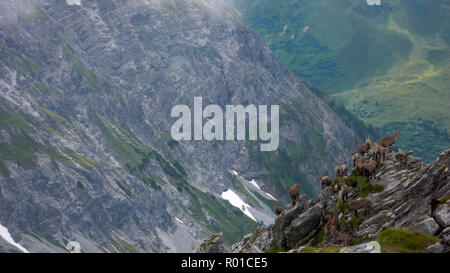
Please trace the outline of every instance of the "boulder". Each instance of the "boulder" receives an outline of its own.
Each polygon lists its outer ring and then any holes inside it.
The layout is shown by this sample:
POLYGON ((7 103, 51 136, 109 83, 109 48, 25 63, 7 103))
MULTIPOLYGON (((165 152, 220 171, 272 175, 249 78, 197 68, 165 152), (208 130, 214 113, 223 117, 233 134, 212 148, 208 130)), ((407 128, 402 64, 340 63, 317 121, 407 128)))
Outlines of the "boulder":
POLYGON ((439 242, 438 242, 434 244, 429 246, 426 250, 427 253, 444 253, 445 249, 445 247, 439 242))
POLYGON ((285 232, 286 228, 290 225, 293 220, 307 210, 312 203, 312 202, 306 195, 302 195, 298 200, 298 202, 293 206, 286 208, 280 215, 276 217, 272 230, 273 236, 271 246, 284 247, 286 246, 285 232))
POLYGON ((325 188, 321 189, 321 190, 318 197, 318 202, 322 204, 323 208, 327 211, 331 211, 331 210, 334 206, 337 200, 336 198, 337 196, 333 190, 332 188, 334 185, 333 186, 329 186, 325 188))
POLYGON ((289 226, 285 229, 286 241, 288 247, 293 248, 297 246, 305 243, 313 237, 320 225, 322 221, 323 215, 323 209, 322 204, 318 203, 293 220, 289 226))
POLYGON ((232 253, 261 253, 266 249, 270 248, 271 238, 272 237, 271 228, 266 226, 260 226, 253 234, 249 234, 244 237, 242 241, 235 243, 232 247, 232 253))
POLYGON ((422 221, 414 226, 412 229, 426 234, 433 235, 439 230, 439 226, 433 218, 429 217, 428 217, 422 221))
POLYGON ((204 240, 204 242, 197 248, 196 253, 225 253, 224 243, 223 238, 223 233, 218 233, 220 234, 214 234, 204 240))
POLYGON ((438 224, 442 227, 445 228, 449 226, 450 226, 450 206, 447 204, 445 204, 438 207, 435 212, 435 219, 438 224))
POLYGON ((353 246, 342 248, 340 251, 340 253, 381 253, 381 248, 380 244, 376 241, 372 241, 370 242, 361 244, 353 246))

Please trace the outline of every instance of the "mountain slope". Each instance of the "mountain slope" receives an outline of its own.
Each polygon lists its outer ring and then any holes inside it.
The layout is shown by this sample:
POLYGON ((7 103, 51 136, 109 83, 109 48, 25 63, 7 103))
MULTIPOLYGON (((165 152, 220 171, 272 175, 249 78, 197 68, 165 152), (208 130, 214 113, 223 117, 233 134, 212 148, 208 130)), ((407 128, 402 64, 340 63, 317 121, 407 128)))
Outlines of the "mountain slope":
POLYGON ((316 176, 345 157, 353 146, 355 135, 325 102, 312 93, 302 82, 280 65, 271 53, 233 10, 219 1, 198 0, 150 1, 132 0, 120 2, 112 1, 7 1, 0 3, 0 223, 7 227, 13 238, 30 252, 66 251, 65 246, 72 241, 79 243, 83 251, 130 252, 161 252, 190 251, 211 232, 223 232, 225 243, 231 245, 259 224, 221 197, 230 189, 251 208, 258 221, 273 219, 270 195, 283 200, 284 186, 301 182, 303 191, 313 198, 318 194, 316 176), (194 96, 202 96, 205 105, 214 103, 224 107, 228 104, 280 105, 280 148, 274 152, 260 152, 258 143, 221 141, 174 141, 170 135, 170 127, 175 120, 170 117, 170 109, 179 103, 192 107, 194 96), (260 190, 251 185, 254 181, 260 190))
POLYGON ((402 148, 416 150, 417 154, 430 162, 444 149, 450 146, 450 117, 448 106, 450 102, 449 79, 450 7, 448 1, 404 0, 383 1, 381 6, 370 6, 363 0, 330 1, 326 0, 311 1, 307 0, 278 1, 266 0, 249 1, 245 0, 229 0, 241 13, 246 22, 259 33, 264 42, 274 51, 281 63, 297 75, 310 81, 326 93, 331 94, 357 116, 375 127, 379 128, 383 135, 392 135, 395 129, 399 129, 405 137, 399 144, 402 148))

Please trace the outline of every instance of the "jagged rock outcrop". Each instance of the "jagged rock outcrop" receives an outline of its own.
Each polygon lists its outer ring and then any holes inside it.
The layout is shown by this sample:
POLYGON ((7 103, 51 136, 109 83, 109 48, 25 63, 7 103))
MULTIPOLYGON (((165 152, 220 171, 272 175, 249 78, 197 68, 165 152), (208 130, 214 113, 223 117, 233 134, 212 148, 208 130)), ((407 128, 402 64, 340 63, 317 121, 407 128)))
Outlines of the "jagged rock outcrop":
POLYGON ((214 234, 209 237, 203 241, 203 243, 199 246, 195 252, 198 253, 225 253, 224 242, 223 237, 223 233, 219 233, 221 234, 214 234))
POLYGON ((273 232, 271 228, 266 226, 261 226, 252 234, 247 234, 241 241, 237 243, 232 246, 231 252, 236 253, 260 253, 264 250, 272 247, 273 237, 273 232))
POLYGON ((273 230, 273 236, 271 245, 279 247, 283 247, 287 244, 286 237, 286 229, 291 225, 292 221, 308 209, 313 202, 306 196, 302 195, 298 200, 295 205, 284 210, 280 215, 276 217, 272 230, 273 230))
MULTIPOLYGON (((339 225, 335 228, 357 241, 367 241, 358 245, 340 249, 344 252, 378 252, 375 244, 369 240, 375 240, 380 233, 388 228, 399 227, 418 231, 424 234, 433 235, 439 241, 427 248, 426 252, 449 252, 450 227, 448 221, 449 217, 450 187, 449 179, 450 149, 440 155, 433 164, 425 164, 421 160, 411 156, 398 160, 394 153, 390 154, 388 158, 378 170, 375 180, 371 181, 371 189, 379 189, 368 193, 366 198, 371 201, 371 206, 367 214, 356 214, 346 209, 344 203, 336 204, 336 193, 330 187, 322 189, 317 202, 305 210, 305 205, 311 203, 303 196, 299 197, 301 201, 295 206, 288 206, 283 213, 276 218, 274 225, 266 228, 267 232, 273 236, 267 243, 258 242, 268 248, 275 247, 293 252, 301 252, 305 248, 300 246, 309 244, 314 237, 318 241, 328 240, 319 232, 324 223, 324 216, 335 211, 337 205, 341 206, 339 214, 339 225), (411 166, 408 162, 415 162, 411 166)), ((359 198, 361 192, 354 188, 349 197, 355 199, 359 198)), ((256 237, 253 241, 263 240, 255 234, 246 237, 256 237)), ((252 249, 252 245, 247 243, 247 249, 252 249)), ((233 248, 233 250, 242 251, 242 248, 233 248)))
POLYGON ((316 204, 300 215, 293 220, 285 229, 286 241, 288 247, 293 248, 296 246, 304 244, 312 238, 323 223, 323 208, 321 204, 316 204))

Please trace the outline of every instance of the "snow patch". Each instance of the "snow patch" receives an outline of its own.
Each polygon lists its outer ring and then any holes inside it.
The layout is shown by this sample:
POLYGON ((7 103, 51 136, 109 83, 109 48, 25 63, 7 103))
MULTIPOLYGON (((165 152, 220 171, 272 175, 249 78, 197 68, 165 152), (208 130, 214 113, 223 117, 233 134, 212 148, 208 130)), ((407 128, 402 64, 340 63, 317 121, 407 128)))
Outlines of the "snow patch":
POLYGON ((247 216, 255 221, 257 221, 255 217, 250 213, 249 208, 252 206, 250 206, 243 201, 239 196, 230 189, 225 192, 222 193, 222 198, 230 202, 230 204, 238 208, 247 216))
POLYGON ((0 224, 0 236, 10 244, 14 246, 20 250, 25 253, 29 253, 29 251, 27 250, 19 244, 15 242, 11 235, 6 227, 0 224))
POLYGON ((66 249, 71 253, 81 253, 81 247, 80 243, 79 243, 76 241, 71 241, 67 244, 66 249))
POLYGON ((237 173, 238 172, 234 170, 230 170, 230 172, 239 178, 243 181, 247 182, 251 184, 257 188, 260 192, 261 193, 263 193, 271 199, 277 201, 279 201, 270 194, 266 192, 262 191, 262 190, 253 178, 251 181, 249 181, 245 179, 237 173))
POLYGON ((81 6, 81 0, 66 0, 67 4, 71 6, 75 5, 80 6, 81 6))
POLYGON ((272 199, 276 201, 279 201, 270 194, 266 192, 265 194, 268 196, 272 199))
POLYGON ((261 190, 261 188, 259 187, 254 179, 250 180, 252 181, 248 181, 253 185, 258 189, 261 190))

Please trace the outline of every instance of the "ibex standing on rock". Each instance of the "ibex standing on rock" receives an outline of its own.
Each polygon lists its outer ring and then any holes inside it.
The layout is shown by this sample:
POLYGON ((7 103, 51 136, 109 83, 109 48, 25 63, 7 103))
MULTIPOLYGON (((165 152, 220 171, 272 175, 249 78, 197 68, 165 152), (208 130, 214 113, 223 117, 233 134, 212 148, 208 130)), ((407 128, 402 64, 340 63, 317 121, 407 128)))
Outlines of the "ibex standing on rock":
POLYGON ((365 164, 362 158, 359 158, 355 160, 355 173, 358 177, 358 175, 363 175, 365 171, 365 164))
POLYGON ((376 174, 377 161, 373 160, 370 160, 370 161, 364 164, 364 167, 367 173, 366 172, 366 177, 370 180, 372 177, 375 178, 376 174))
POLYGON ((342 177, 341 169, 336 161, 335 168, 335 175, 336 179, 338 177, 342 177))
POLYGON ((328 171, 325 171, 324 176, 320 178, 320 180, 322 188, 326 187, 327 186, 331 186, 333 182, 333 181, 328 175, 328 171))
POLYGON ((366 146, 368 150, 372 150, 373 159, 378 162, 382 161, 381 160, 381 145, 375 142, 371 142, 371 140, 369 136, 367 136, 366 139, 366 146))
POLYGON ((400 150, 399 152, 395 153, 395 157, 398 161, 402 162, 406 160, 407 157, 413 153, 413 151, 408 151, 400 150))
POLYGON ((324 235, 326 236, 328 232, 334 233, 338 225, 339 219, 339 214, 335 208, 333 217, 329 218, 328 219, 327 223, 324 226, 324 235))
POLYGON ((361 159, 361 155, 357 153, 353 152, 351 154, 353 162, 353 167, 356 168, 356 161, 357 159, 361 159))
POLYGON ((356 146, 361 154, 361 155, 365 156, 364 155, 368 150, 366 144, 360 144, 358 140, 355 140, 355 142, 356 146))
POLYGON ((379 141, 380 145, 384 146, 385 147, 391 148, 391 147, 397 140, 399 135, 399 131, 397 130, 394 136, 389 136, 384 138, 379 141))
POLYGON ((335 168, 336 172, 336 177, 343 177, 347 175, 348 169, 348 165, 346 161, 342 166, 339 166, 337 162, 335 168))
POLYGON ((284 208, 280 207, 275 204, 274 205, 275 210, 277 217, 279 215, 283 212, 284 208))
POLYGON ((338 194, 338 199, 344 201, 348 199, 348 194, 350 193, 351 189, 346 183, 341 181, 340 186, 340 190, 338 194))
POLYGON ((291 197, 292 201, 296 200, 299 194, 301 189, 301 185, 300 184, 296 184, 291 188, 288 186, 286 186, 286 188, 291 197))
POLYGON ((367 199, 363 198, 365 199, 351 200, 347 201, 347 203, 351 210, 354 210, 357 215, 357 210, 361 208, 364 208, 366 214, 367 214, 371 205, 371 201, 367 199))
POLYGON ((351 241, 351 237, 348 235, 344 233, 339 232, 335 232, 333 235, 334 239, 339 242, 342 242, 344 246, 349 246, 351 241))

